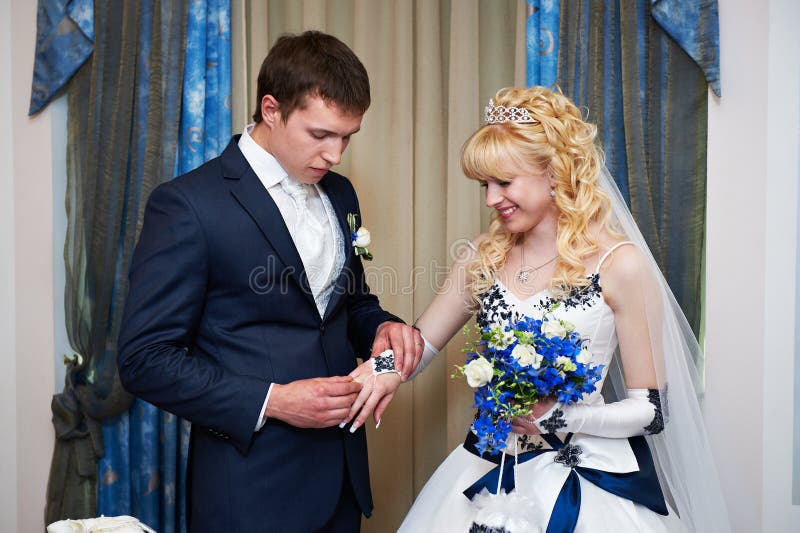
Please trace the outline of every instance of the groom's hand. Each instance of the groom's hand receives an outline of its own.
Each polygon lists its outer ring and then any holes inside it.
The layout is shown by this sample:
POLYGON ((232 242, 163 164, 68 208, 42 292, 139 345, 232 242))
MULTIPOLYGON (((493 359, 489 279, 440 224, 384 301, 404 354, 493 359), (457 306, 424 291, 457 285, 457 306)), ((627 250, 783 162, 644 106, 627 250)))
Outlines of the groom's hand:
POLYGON ((411 326, 397 322, 387 321, 378 326, 372 348, 372 358, 390 348, 394 351, 395 369, 400 372, 402 381, 406 381, 416 368, 420 361, 424 350, 424 342, 419 331, 411 326))
POLYGON ((295 381, 283 385, 274 383, 265 414, 266 418, 276 418, 296 427, 307 428, 322 428, 337 425, 346 417, 362 386, 351 377, 340 377, 316 378, 295 381))

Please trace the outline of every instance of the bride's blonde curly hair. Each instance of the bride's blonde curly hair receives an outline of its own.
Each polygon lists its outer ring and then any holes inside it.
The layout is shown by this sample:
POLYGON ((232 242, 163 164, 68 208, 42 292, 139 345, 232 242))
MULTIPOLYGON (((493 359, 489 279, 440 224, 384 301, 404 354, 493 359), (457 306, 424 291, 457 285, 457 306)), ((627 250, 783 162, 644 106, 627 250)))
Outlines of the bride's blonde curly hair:
MULTIPOLYGON (((610 200, 596 185, 604 162, 602 151, 595 145, 596 127, 584 121, 578 108, 564 94, 542 87, 526 88, 505 88, 498 91, 493 100, 495 106, 515 107, 527 110, 537 123, 504 122, 484 125, 467 140, 462 149, 461 163, 464 174, 469 178, 484 182, 489 180, 510 181, 500 169, 503 159, 509 157, 513 162, 532 164, 547 170, 554 183, 554 201, 558 210, 557 249, 559 258, 549 287, 558 295, 589 284, 583 260, 599 250, 597 229, 615 233, 609 224, 610 200)), ((481 296, 495 283, 496 273, 504 266, 508 253, 521 236, 508 231, 498 215, 493 213, 488 235, 477 247, 477 258, 468 267, 472 280, 472 298, 480 306, 481 296)))

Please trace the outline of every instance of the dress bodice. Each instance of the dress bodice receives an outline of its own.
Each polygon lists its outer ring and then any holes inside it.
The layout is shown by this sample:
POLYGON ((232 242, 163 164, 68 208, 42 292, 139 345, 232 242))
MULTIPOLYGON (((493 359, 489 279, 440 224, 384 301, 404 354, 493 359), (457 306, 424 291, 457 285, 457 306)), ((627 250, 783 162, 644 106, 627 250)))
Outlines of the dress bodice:
POLYGON ((504 321, 510 318, 516 320, 524 316, 541 320, 546 314, 550 317, 572 323, 592 354, 592 365, 603 365, 602 378, 597 383, 597 390, 579 402, 592 404, 604 402, 600 392, 617 345, 614 314, 604 299, 600 282, 600 275, 596 272, 588 277, 589 284, 583 287, 578 287, 565 296, 554 296, 550 290, 546 289, 524 299, 517 297, 498 279, 483 296, 481 309, 477 317, 478 326, 483 327, 491 323, 504 321), (560 305, 548 312, 556 303, 560 305))

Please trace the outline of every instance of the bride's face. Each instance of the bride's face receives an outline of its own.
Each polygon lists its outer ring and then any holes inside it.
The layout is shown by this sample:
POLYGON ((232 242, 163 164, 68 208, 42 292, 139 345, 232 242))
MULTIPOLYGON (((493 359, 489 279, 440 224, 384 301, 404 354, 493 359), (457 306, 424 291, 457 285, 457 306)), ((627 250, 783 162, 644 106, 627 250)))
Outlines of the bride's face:
POLYGON ((529 231, 545 220, 556 221, 557 211, 551 193, 552 181, 546 169, 536 165, 517 164, 509 156, 500 161, 499 168, 503 174, 487 181, 483 185, 486 190, 486 205, 497 211, 500 218, 511 233, 521 233, 529 231))

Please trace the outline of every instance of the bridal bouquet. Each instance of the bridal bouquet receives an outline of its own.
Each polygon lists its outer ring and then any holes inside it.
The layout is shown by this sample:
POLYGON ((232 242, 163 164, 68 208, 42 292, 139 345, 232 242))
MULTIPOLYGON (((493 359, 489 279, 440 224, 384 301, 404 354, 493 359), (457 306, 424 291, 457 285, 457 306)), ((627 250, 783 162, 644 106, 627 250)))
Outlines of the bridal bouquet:
POLYGON ((456 366, 457 375, 465 376, 469 385, 475 388, 474 399, 479 414, 471 426, 479 440, 476 446, 482 454, 488 451, 490 455, 496 455, 505 448, 513 418, 531 415, 531 406, 546 397, 553 396, 563 404, 573 403, 596 389, 595 383, 601 378, 602 365, 590 365, 591 354, 584 346, 584 341, 571 323, 546 315, 541 320, 528 317, 489 325, 480 330, 480 340, 469 343, 465 351, 467 355, 465 366, 456 366))

